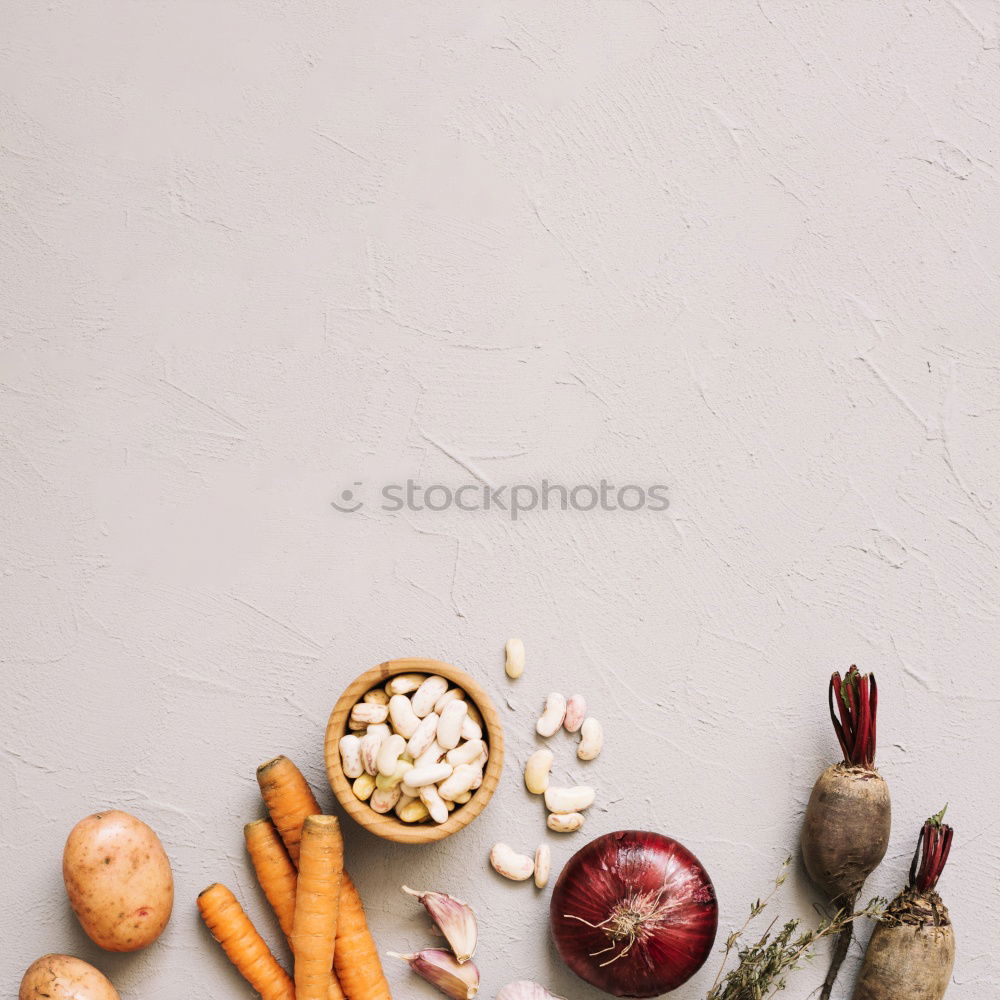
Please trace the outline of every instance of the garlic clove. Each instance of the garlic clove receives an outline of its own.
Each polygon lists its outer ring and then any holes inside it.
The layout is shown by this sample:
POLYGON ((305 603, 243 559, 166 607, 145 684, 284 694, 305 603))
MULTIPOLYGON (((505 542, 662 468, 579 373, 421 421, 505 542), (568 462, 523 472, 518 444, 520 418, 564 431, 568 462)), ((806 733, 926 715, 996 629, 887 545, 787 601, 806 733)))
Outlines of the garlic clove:
POLYGON ((530 981, 518 981, 505 986, 497 995, 495 1000, 563 1000, 538 984, 530 981))
POLYGON ((424 907, 447 941, 459 964, 463 964, 469 961, 475 953, 478 939, 478 923, 474 912, 469 905, 447 894, 433 891, 419 892, 402 885, 402 891, 417 898, 424 907))
POLYGON ((454 1000, 473 1000, 479 992, 479 971, 473 963, 460 964, 451 953, 443 949, 426 949, 420 952, 406 955, 392 952, 387 954, 407 962, 412 970, 440 991, 454 1000))

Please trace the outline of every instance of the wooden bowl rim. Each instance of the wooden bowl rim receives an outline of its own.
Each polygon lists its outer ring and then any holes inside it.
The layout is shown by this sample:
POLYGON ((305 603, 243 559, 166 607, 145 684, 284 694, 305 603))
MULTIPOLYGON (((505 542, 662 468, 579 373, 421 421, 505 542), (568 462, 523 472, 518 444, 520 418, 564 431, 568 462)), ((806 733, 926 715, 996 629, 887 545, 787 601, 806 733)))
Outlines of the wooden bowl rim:
POLYGON ((440 841, 462 829, 479 816, 489 802, 500 781, 504 755, 503 731, 496 708, 484 688, 468 673, 446 662, 427 658, 402 658, 382 662, 359 675, 343 692, 332 710, 326 731, 324 750, 327 774, 332 790, 343 809, 360 825, 374 834, 390 841, 407 844, 422 844, 440 841), (338 742, 346 732, 349 713, 365 694, 393 676, 410 672, 441 675, 465 692, 483 716, 489 750, 489 757, 481 786, 467 803, 456 808, 444 824, 425 823, 406 824, 392 814, 379 814, 353 794, 352 783, 343 773, 338 742))

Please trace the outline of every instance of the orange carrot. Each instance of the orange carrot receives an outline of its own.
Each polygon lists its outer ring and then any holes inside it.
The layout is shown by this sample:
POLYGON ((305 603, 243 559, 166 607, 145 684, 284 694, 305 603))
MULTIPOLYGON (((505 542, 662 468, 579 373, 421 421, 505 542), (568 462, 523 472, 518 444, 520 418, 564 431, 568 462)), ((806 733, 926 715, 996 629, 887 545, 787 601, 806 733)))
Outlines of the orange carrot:
POLYGON ((273 823, 267 819, 259 819, 245 825, 244 830, 246 844, 261 887, 277 918, 282 931, 287 939, 291 939, 295 900, 297 874, 273 823))
POLYGON ((217 882, 204 890, 197 899, 199 911, 207 927, 222 946, 232 963, 264 1000, 296 1000, 293 982, 274 957, 230 890, 217 882))
MULTIPOLYGON (((244 830, 247 846, 262 889, 277 917, 282 930, 290 944, 294 911, 297 877, 297 873, 273 824, 268 819, 261 819, 245 825, 244 830)), ((328 1000, 346 1000, 335 975, 331 983, 328 1000)))
POLYGON ((306 818, 301 831, 299 870, 293 921, 292 944, 295 960, 295 1000, 329 1000, 337 932, 339 903, 343 865, 343 843, 338 820, 334 816, 311 815, 306 818))
POLYGON ((342 988, 349 1000, 392 1000, 388 984, 383 972, 376 945, 368 927, 361 898, 349 875, 344 871, 341 887, 339 918, 335 956, 335 967, 342 988))
POLYGON ((297 767, 286 757, 282 755, 260 765, 256 771, 261 793, 271 818, 283 841, 293 864, 298 864, 302 825, 307 816, 320 814, 321 810, 306 780, 297 767))

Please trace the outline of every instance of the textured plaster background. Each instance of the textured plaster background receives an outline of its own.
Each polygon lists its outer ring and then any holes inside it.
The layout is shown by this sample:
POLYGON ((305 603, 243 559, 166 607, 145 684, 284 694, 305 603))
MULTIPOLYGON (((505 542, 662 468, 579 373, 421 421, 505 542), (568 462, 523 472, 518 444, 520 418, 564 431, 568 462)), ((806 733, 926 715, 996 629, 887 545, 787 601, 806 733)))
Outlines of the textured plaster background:
MULTIPOLYGON (((258 813, 254 765, 282 750, 301 763, 329 806, 320 754, 325 719, 342 686, 365 667, 395 655, 433 655, 474 670, 502 704, 510 743, 506 778, 491 809, 468 830, 434 849, 400 849, 348 828, 349 854, 382 948, 412 949, 431 939, 420 910, 397 893, 399 882, 452 890, 479 904, 485 998, 514 976, 535 976, 571 998, 597 997, 558 966, 546 942, 546 897, 486 870, 487 847, 498 838, 531 849, 542 835, 543 815, 519 785, 534 715, 548 689, 583 690, 598 707, 609 734, 605 757, 586 769, 562 746, 557 776, 591 778, 601 792, 586 835, 626 826, 657 827, 691 845, 714 874, 728 930, 793 851, 811 782, 836 755, 824 699, 828 672, 855 662, 877 671, 883 694, 880 759, 897 807, 890 851, 870 890, 892 895, 902 882, 920 820, 949 800, 958 836, 943 890, 957 926, 959 956, 950 998, 980 1000, 999 989, 996 649, 1000 646, 1000 353, 997 348, 1000 7, 981 0, 875 3, 437 3, 5 2, 0 47, 3 350, 0 381, 3 700, 0 704, 0 971, 6 995, 38 953, 64 949, 98 963, 130 999, 249 996, 195 918, 194 895, 213 879, 230 882, 273 941, 276 933, 243 856, 241 824, 258 813), (61 843, 78 817, 111 804, 136 812, 159 830, 176 867, 176 916, 158 944, 136 956, 101 955, 74 924, 60 884, 61 843), (411 475, 428 482, 668 482, 668 513, 531 513, 381 512, 378 488, 411 475), (515 688, 502 677, 502 642, 513 633, 527 642, 529 671, 515 688), (329 506, 348 487, 367 501, 354 516, 329 506)), ((797 866, 780 911, 809 918, 815 901, 797 866)), ((398 996, 433 994, 392 964, 398 996)), ((788 995, 805 997, 822 976, 817 968, 797 977, 788 995)), ((586 838, 551 838, 558 865, 586 838)), ((704 996, 715 960, 679 996, 704 996)), ((838 992, 847 997, 859 949, 838 992)))

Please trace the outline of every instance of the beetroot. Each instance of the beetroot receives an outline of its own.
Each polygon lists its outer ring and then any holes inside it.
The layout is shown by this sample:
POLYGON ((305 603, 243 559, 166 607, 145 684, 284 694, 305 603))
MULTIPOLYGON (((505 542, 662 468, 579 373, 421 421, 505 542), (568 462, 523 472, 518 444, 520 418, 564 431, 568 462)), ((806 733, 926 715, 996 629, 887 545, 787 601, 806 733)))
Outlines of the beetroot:
POLYGON ((942 823, 943 811, 924 823, 911 867, 908 885, 888 906, 871 936, 859 980, 853 995, 854 1000, 942 1000, 951 977, 955 955, 954 933, 947 908, 936 891, 936 886, 949 855, 953 833, 952 828, 942 823))
MULTIPOLYGON (((837 909, 853 910, 857 896, 866 879, 882 860, 888 845, 891 823, 891 805, 887 784, 875 768, 878 692, 874 675, 863 675, 853 665, 844 678, 834 672, 829 687, 829 711, 845 759, 825 769, 816 782, 807 806, 801 840, 803 862, 810 877, 837 909)), ((820 994, 821 1000, 828 1000, 851 938, 852 924, 848 922, 838 938, 831 965, 820 994)))

